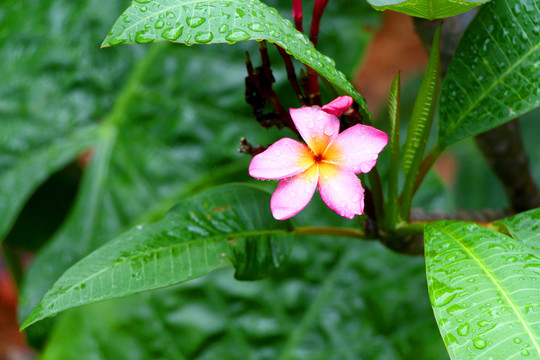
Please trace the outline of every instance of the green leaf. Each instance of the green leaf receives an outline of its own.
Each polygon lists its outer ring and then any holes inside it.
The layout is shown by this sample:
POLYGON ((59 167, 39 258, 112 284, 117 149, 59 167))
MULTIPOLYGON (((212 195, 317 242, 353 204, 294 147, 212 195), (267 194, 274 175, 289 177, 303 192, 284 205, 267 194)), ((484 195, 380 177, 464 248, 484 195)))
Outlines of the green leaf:
POLYGON ((490 0, 405 0, 367 0, 375 9, 382 11, 385 10, 390 10, 399 12, 413 16, 431 20, 454 16, 462 13, 489 1, 490 0))
MULTIPOLYGON (((426 264, 430 297, 433 308, 440 330, 450 355, 453 359, 492 358, 508 359, 523 356, 540 357, 540 306, 539 302, 540 276, 540 253, 538 246, 532 247, 530 240, 521 240, 522 230, 514 231, 515 238, 472 223, 443 221, 426 225, 425 236, 426 264)), ((532 225, 537 228, 540 224, 539 212, 529 213, 528 219, 520 223, 520 215, 505 221, 513 226, 532 225)), ((537 232, 533 237, 537 243, 540 236, 537 232)))
POLYGON ((257 0, 170 0, 138 1, 134 0, 132 4, 117 21, 103 42, 103 47, 121 44, 150 43, 160 41, 169 41, 186 44, 203 44, 232 43, 249 40, 267 40, 280 46, 300 61, 314 69, 321 75, 353 97, 360 107, 360 114, 369 120, 370 115, 363 98, 341 72, 336 69, 334 60, 322 54, 315 48, 306 35, 297 31, 290 21, 286 20, 274 9, 257 0))
POLYGON ((390 172, 388 184, 387 199, 385 215, 385 226, 387 230, 391 231, 395 229, 398 215, 398 200, 399 162, 399 148, 400 138, 399 134, 400 126, 400 74, 399 71, 392 83, 389 96, 388 105, 390 124, 389 138, 390 156, 390 172))
POLYGON ((439 26, 435 32, 431 51, 427 68, 423 78, 422 83, 417 95, 411 117, 408 126, 407 135, 403 150, 402 167, 405 178, 405 182, 402 193, 402 200, 401 217, 408 220, 412 199, 414 186, 418 172, 423 156, 433 121, 438 91, 440 72, 440 36, 441 26, 439 26))
POLYGON ((506 0, 497 0, 482 8, 467 29, 460 42, 450 65, 441 91, 439 130, 439 142, 445 146, 493 128, 533 109, 540 106, 540 71, 537 65, 540 61, 540 33, 537 28, 540 21, 540 13, 537 0, 514 1, 506 0))
MULTIPOLYGON (((65 312, 59 320, 40 358, 44 360, 139 359, 275 359, 285 358, 303 360, 350 359, 385 359, 443 360, 449 359, 437 329, 429 303, 423 257, 406 257, 388 250, 379 243, 311 237, 296 242, 286 267, 273 277, 254 282, 235 281, 232 269, 223 269, 177 286, 90 305, 65 312)), ((321 200, 320 210, 325 213, 324 206, 321 200)))
POLYGON ((100 248, 67 270, 46 294, 36 308, 21 326, 21 330, 44 318, 71 308, 177 284, 203 275, 213 270, 234 264, 238 268, 241 278, 253 277, 252 272, 258 278, 267 276, 283 265, 289 254, 293 241, 292 224, 288 221, 281 222, 273 219, 269 208, 270 194, 251 186, 230 185, 216 188, 181 203, 160 222, 147 225, 140 225, 100 248))

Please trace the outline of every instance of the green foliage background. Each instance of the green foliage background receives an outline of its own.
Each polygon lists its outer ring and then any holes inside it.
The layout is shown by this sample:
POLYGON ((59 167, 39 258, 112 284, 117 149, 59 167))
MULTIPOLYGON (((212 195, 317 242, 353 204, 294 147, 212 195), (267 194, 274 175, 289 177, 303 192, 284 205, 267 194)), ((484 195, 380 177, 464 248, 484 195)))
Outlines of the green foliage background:
MULTIPOLYGON (((231 181, 247 181, 248 158, 236 152, 241 135, 264 145, 284 135, 260 129, 243 99, 244 49, 256 55, 256 43, 188 47, 168 44, 125 46, 99 50, 100 43, 129 1, 11 0, 0 6, 0 51, 3 63, 0 73, 0 234, 9 244, 39 250, 25 278, 20 305, 20 320, 26 317, 46 291, 67 268, 97 248, 137 224, 159 220, 175 203, 207 187, 231 181), (82 155, 91 148, 91 158, 82 155)), ((31 344, 38 348, 44 359, 83 359, 211 358, 298 359, 438 359, 448 358, 429 305, 423 259, 404 257, 390 252, 377 243, 312 237, 298 238, 287 266, 271 278, 258 282, 237 282, 230 270, 218 270, 208 277, 170 288, 75 309, 29 328, 26 333, 31 344)), ((352 76, 370 37, 364 25, 379 25, 379 15, 366 4, 350 0, 330 3, 318 49, 335 59, 338 68, 352 76), (351 30, 342 34, 343 25, 351 30)), ((471 143, 463 142, 451 148, 462 168, 474 168, 478 179, 460 178, 454 188, 447 188, 432 174, 414 202, 428 209, 439 208, 444 199, 456 198, 445 209, 505 207, 504 194, 486 168, 479 168, 471 143)), ((319 225, 342 225, 346 222, 328 211, 317 198, 296 220, 300 225, 313 218, 323 219, 319 225)), ((287 106, 298 106, 285 81, 285 73, 274 51, 276 86, 287 106)), ((540 170, 536 139, 526 138, 533 157, 535 178, 540 179, 540 170)), ((277 1, 267 2, 289 19, 288 7, 280 9, 277 1)), ((413 100, 404 96, 403 107, 411 106, 413 100)), ((523 122, 526 129, 534 128, 531 120, 523 122)))

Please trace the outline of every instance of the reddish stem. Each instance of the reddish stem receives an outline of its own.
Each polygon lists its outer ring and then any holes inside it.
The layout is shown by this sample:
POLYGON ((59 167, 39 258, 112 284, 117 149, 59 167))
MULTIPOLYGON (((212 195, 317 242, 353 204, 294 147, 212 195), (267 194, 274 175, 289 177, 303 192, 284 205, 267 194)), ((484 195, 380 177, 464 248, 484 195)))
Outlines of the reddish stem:
MULTIPOLYGON (((310 31, 310 39, 315 48, 317 45, 320 26, 320 22, 322 15, 329 0, 316 0, 314 7, 313 14, 310 31)), ((317 72, 313 68, 307 67, 308 76, 309 96, 311 103, 321 105, 319 84, 317 72)))
POLYGON ((294 20, 296 29, 301 32, 303 32, 303 21, 302 4, 302 0, 293 0, 292 15, 292 16, 294 20))
POLYGON ((317 44, 319 31, 320 21, 326 6, 329 0, 316 0, 315 2, 312 21, 310 31, 310 40, 316 48, 317 44))
POLYGON ((295 72, 294 66, 291 59, 290 55, 286 53, 286 51, 278 45, 274 44, 275 45, 284 61, 286 68, 288 81, 289 81, 301 103, 304 104, 304 98, 299 85, 295 72))

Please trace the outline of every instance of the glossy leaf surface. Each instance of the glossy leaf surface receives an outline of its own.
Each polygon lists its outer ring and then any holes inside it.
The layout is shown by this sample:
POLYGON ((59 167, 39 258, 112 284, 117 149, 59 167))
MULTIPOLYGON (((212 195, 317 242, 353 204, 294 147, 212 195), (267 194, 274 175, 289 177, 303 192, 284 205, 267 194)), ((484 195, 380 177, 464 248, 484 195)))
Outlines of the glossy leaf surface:
POLYGON ((490 0, 469 0, 465 1, 461 0, 367 0, 375 9, 382 11, 385 10, 390 10, 399 12, 413 16, 431 20, 454 16, 462 13, 489 1, 490 0))
MULTIPOLYGON (((448 358, 431 312, 427 295, 423 258, 405 257, 388 251, 379 244, 335 238, 320 238, 311 236, 297 240, 286 268, 270 278, 255 282, 235 281, 232 269, 221 269, 201 278, 173 287, 99 303, 67 311, 60 318, 42 356, 46 360, 106 358, 120 360, 165 358, 170 359, 257 359, 266 360, 287 359, 310 360, 345 359, 418 360, 443 360, 448 358)), ((327 212, 321 204, 320 214, 327 212)))
POLYGON ((538 2, 534 0, 513 1, 509 0, 496 0, 482 8, 468 27, 459 44, 448 70, 441 92, 439 128, 439 142, 445 146, 466 138, 488 130, 540 106, 540 67, 540 32, 537 27, 540 22, 540 12, 538 2))
MULTIPOLYGON (((515 238, 472 223, 443 221, 428 225, 425 231, 426 253, 426 265, 431 303, 442 335, 450 355, 454 359, 477 358, 503 358, 540 357, 540 252, 537 246, 531 246, 531 239, 522 238, 521 230, 514 230, 515 238)), ((540 217, 536 211, 533 221, 530 216, 523 222, 536 227, 540 226, 540 217)), ((519 219, 522 215, 517 215, 505 221, 511 224, 522 223, 519 219)), ((533 236, 537 242, 540 236, 537 233, 533 236)))
POLYGON ((201 44, 232 43, 249 40, 266 40, 278 45, 299 60, 314 69, 321 75, 353 97, 360 106, 360 113, 369 120, 370 116, 363 98, 341 72, 336 69, 334 60, 316 50, 306 35, 297 31, 291 22, 285 19, 274 9, 257 0, 200 0, 196 1, 186 0, 158 0, 150 1, 142 0, 138 2, 135 0, 117 21, 101 46, 139 43, 143 44, 161 41, 169 41, 186 44, 201 44))
POLYGON ((231 185, 213 189, 179 204, 162 221, 147 225, 140 225, 100 248, 76 264, 62 275, 22 325, 26 327, 39 320, 71 308, 177 284, 203 275, 213 270, 234 265, 240 277, 256 279, 268 276, 284 263, 292 247, 293 234, 291 222, 273 219, 268 206, 270 194, 251 186, 231 185))

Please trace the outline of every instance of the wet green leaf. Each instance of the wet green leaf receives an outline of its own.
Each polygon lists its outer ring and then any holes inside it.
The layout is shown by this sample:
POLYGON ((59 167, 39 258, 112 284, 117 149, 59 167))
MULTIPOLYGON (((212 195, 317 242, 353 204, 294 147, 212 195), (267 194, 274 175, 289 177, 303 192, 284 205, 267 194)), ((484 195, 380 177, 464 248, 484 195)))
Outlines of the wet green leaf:
POLYGON ((80 261, 63 274, 21 326, 22 329, 44 318, 71 308, 169 286, 202 276, 213 270, 236 265, 238 278, 260 278, 267 277, 285 262, 292 247, 293 236, 291 223, 287 221, 277 221, 272 217, 269 207, 270 195, 254 187, 243 185, 229 185, 212 189, 179 204, 161 221, 147 225, 140 225, 103 246, 80 261))
POLYGON ((427 225, 425 230, 426 262, 430 298, 438 325, 450 355, 454 359, 483 358, 518 358, 529 356, 533 358, 540 357, 540 251, 538 246, 532 246, 531 236, 537 243, 540 238, 538 233, 524 235, 522 226, 540 227, 540 213, 536 211, 504 220, 513 230, 514 237, 471 223, 443 221, 427 225))
POLYGON ((381 244, 334 238, 307 237, 296 242, 287 266, 271 278, 255 282, 235 281, 232 269, 221 269, 201 278, 173 287, 99 303, 67 311, 59 320, 42 356, 43 360, 88 360, 99 358, 120 360, 147 359, 252 359, 271 360, 291 358, 301 360, 354 359, 398 360, 403 359, 428 360, 443 360, 448 358, 434 320, 427 296, 416 297, 427 292, 423 259, 419 257, 405 257, 387 250, 381 244), (391 270, 400 268, 399 274, 391 270))
POLYGON ((390 10, 399 12, 413 16, 431 20, 454 16, 462 13, 489 1, 490 0, 406 0, 367 0, 375 9, 382 11, 385 10, 390 10))
POLYGON ((540 21, 540 13, 537 0, 512 1, 508 0, 496 0, 482 8, 467 29, 457 48, 442 86, 439 115, 439 142, 445 146, 493 128, 533 109, 540 106, 540 70, 538 66, 540 59, 540 33, 537 28, 540 21))
POLYGON ((306 35, 297 31, 291 22, 285 19, 274 9, 257 0, 200 0, 196 1, 186 0, 170 0, 140 1, 134 0, 131 6, 120 16, 101 46, 111 46, 121 44, 150 43, 160 41, 168 41, 186 44, 201 44, 232 43, 249 40, 266 40, 278 45, 299 60, 314 69, 321 75, 353 97, 360 106, 360 113, 369 120, 370 116, 363 98, 341 72, 336 69, 334 60, 317 51, 306 35))

